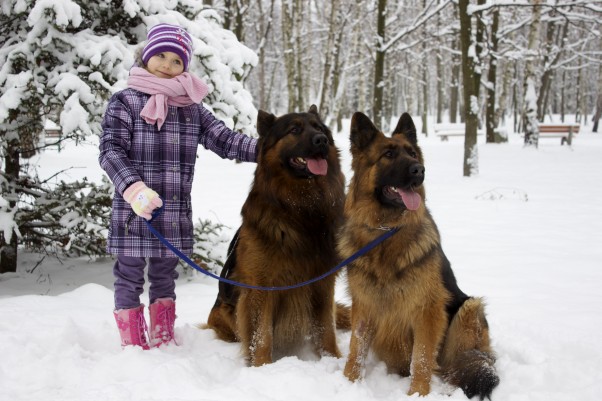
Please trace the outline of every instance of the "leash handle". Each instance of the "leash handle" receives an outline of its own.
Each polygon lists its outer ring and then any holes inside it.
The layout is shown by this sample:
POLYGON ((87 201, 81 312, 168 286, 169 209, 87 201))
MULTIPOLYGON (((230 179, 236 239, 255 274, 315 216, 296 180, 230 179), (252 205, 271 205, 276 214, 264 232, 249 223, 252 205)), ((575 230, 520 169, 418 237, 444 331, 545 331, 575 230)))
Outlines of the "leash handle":
POLYGON ((151 218, 148 220, 144 219, 147 224, 148 225, 164 211, 165 206, 165 202, 163 198, 164 197, 159 196, 162 202, 162 203, 161 207, 154 209, 151 213, 151 218))
POLYGON ((250 289, 269 291, 281 291, 299 288, 316 282, 340 270, 347 265, 359 258, 396 233, 400 228, 394 228, 373 240, 349 257, 328 271, 321 275, 312 279, 303 282, 288 286, 272 287, 257 286, 251 285, 221 277, 204 269, 197 265, 188 257, 184 254, 159 233, 150 223, 164 211, 165 202, 161 207, 153 211, 151 219, 144 220, 151 233, 157 237, 164 245, 180 258, 193 268, 203 274, 213 278, 221 282, 240 287, 250 289))

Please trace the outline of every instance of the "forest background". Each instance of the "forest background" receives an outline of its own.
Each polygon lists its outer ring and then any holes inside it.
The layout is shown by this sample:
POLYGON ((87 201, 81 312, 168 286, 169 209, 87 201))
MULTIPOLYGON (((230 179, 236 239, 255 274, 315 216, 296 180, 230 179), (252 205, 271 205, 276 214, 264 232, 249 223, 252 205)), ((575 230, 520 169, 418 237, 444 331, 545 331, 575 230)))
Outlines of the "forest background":
MULTIPOLYGON (((405 110, 422 119, 422 134, 431 133, 428 116, 434 116, 433 122, 465 122, 463 175, 478 175, 477 129, 485 129, 487 143, 504 142, 508 133, 495 129, 511 119, 514 132, 523 132, 526 146, 538 146, 538 123, 557 115, 563 123, 570 117, 597 132, 602 109, 602 1, 570 0, 492 1, 446 0, 393 1, 389 0, 248 0, 179 1, 0 0, 0 190, 0 273, 15 271, 19 246, 30 250, 92 256, 103 254, 112 187, 109 182, 65 182, 60 175, 42 179, 28 160, 49 143, 39 141, 49 120, 59 124, 60 136, 51 146, 67 140, 84 141, 99 136, 101 116, 109 96, 124 85, 135 48, 144 40, 147 28, 159 22, 179 23, 195 37, 195 58, 192 69, 209 83, 212 90, 205 104, 233 128, 253 136, 257 108, 277 114, 306 110, 315 103, 329 126, 340 132, 342 121, 358 110, 370 115, 385 132, 392 121, 405 110)), ((199 245, 195 258, 209 265, 220 262, 208 257, 209 239, 220 226, 204 221, 196 232, 199 245)))

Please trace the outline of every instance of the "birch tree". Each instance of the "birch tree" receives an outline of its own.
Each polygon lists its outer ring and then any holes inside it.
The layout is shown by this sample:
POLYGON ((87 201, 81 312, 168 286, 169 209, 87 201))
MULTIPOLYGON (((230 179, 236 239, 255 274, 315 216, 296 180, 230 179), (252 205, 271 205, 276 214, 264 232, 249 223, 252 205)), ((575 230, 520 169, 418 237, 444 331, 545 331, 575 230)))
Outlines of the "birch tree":
POLYGON ((495 130, 498 125, 498 121, 495 114, 496 106, 496 87, 498 62, 498 42, 499 44, 498 35, 500 13, 499 9, 494 9, 492 13, 492 22, 490 32, 490 42, 489 62, 488 77, 486 85, 486 143, 493 143, 501 141, 496 134, 495 130))
POLYGON ((388 124, 385 118, 384 109, 384 88, 385 84, 384 79, 385 57, 386 51, 384 47, 386 38, 385 35, 386 22, 387 0, 377 0, 376 32, 375 43, 374 79, 373 90, 374 96, 373 113, 374 119, 382 130, 386 131, 388 128, 388 124))
POLYGON ((536 73, 537 57, 539 46, 539 32, 541 20, 541 0, 533 0, 534 4, 528 39, 528 55, 525 69, 523 113, 524 129, 524 142, 526 146, 538 146, 539 126, 537 115, 537 94, 536 83, 537 77, 536 73))
POLYGON ((602 117, 602 64, 601 62, 599 69, 597 87, 597 93, 596 110, 593 116, 593 125, 592 132, 598 132, 599 121, 602 117))
MULTIPOLYGON (((470 176, 478 173, 478 155, 477 138, 479 107, 480 63, 479 56, 482 45, 479 41, 482 35, 482 29, 477 21, 477 29, 473 37, 473 14, 469 7, 469 0, 458 0, 458 9, 460 21, 460 37, 462 56, 462 66, 464 105, 465 138, 464 149, 463 176, 470 176)), ((479 0, 480 3, 484 3, 484 0, 479 0)))
POLYGON ((288 92, 288 108, 289 112, 301 111, 305 109, 305 82, 304 82, 306 71, 303 65, 302 36, 302 22, 305 9, 305 0, 286 0, 281 3, 283 48, 288 92))

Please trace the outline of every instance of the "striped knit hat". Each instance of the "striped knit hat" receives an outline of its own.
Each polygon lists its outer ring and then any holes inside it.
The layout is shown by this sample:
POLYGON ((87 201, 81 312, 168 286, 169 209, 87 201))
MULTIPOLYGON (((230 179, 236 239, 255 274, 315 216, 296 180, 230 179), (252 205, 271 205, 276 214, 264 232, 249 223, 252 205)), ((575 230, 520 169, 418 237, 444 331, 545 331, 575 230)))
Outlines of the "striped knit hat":
POLYGON ((167 24, 158 24, 151 28, 148 32, 147 38, 148 40, 142 52, 142 61, 146 66, 150 57, 162 52, 172 52, 178 54, 182 60, 184 65, 184 71, 187 71, 192 51, 192 41, 190 35, 182 28, 178 26, 167 24))

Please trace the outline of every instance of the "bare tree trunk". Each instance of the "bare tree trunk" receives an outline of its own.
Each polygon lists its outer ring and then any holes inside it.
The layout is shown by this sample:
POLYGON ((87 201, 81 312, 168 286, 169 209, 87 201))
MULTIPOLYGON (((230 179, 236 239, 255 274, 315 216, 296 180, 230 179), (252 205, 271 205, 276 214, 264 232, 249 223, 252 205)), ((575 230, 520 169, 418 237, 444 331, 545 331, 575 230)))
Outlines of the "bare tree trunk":
MULTIPOLYGON (((443 65, 441 49, 443 43, 441 39, 439 39, 438 44, 439 45, 435 53, 436 60, 437 84, 437 104, 436 119, 436 123, 442 123, 442 119, 444 102, 444 86, 443 75, 444 77, 443 65)), ((437 25, 440 30, 442 27, 441 20, 439 16, 437 19, 437 25)))
MULTIPOLYGON (((478 49, 478 45, 472 43, 472 15, 468 13, 469 0, 458 0, 458 7, 460 22, 460 36, 462 55, 462 64, 465 124, 465 136, 464 153, 463 176, 472 176, 478 172, 478 149, 476 145, 478 125, 478 114, 479 110, 478 93, 479 87, 477 77, 481 76, 476 72, 477 62, 475 58, 480 54, 477 49, 476 54, 471 54, 470 49, 473 44, 478 49)), ((476 36, 478 39, 478 31, 476 36)))
MULTIPOLYGON (((461 70, 461 57, 456 56, 455 51, 452 55, 452 68, 450 90, 450 123, 456 123, 457 121, 459 100, 460 72, 461 70)), ((452 50, 457 50, 457 40, 454 38, 452 41, 452 50)))
POLYGON ((513 62, 509 61, 505 63, 501 87, 501 92, 499 98, 498 105, 495 111, 495 121, 499 124, 505 121, 505 117, 508 112, 508 103, 509 95, 514 85, 512 82, 513 78, 513 62))
POLYGON ((290 111, 299 111, 295 87, 296 65, 295 61, 294 40, 294 24, 293 26, 294 5, 289 2, 282 2, 281 6, 282 20, 283 48, 286 74, 287 79, 288 109, 290 111))
MULTIPOLYGON (((562 53, 562 49, 565 45, 568 33, 569 22, 567 19, 557 35, 556 30, 557 25, 552 18, 548 24, 546 36, 546 45, 542 65, 547 66, 542 75, 541 80, 541 86, 537 102, 538 118, 542 123, 544 120, 547 108, 549 95, 553 80, 555 70, 551 67, 557 63, 562 53), (555 48, 560 49, 554 54, 551 53, 555 48)), ((555 16, 553 10, 551 16, 555 16)))
POLYGON ((422 74, 423 101, 422 116, 422 132, 426 137, 428 130, 427 124, 428 110, 429 112, 428 103, 429 98, 428 71, 428 56, 425 48, 423 57, 422 74))
POLYGON ((224 29, 228 30, 232 30, 233 23, 234 17, 234 4, 236 0, 224 0, 224 17, 223 15, 224 20, 223 25, 224 29))
POLYGON ((257 2, 260 16, 258 37, 260 38, 257 53, 258 53, 259 73, 259 97, 258 104, 260 110, 268 110, 268 105, 266 91, 267 86, 266 73, 267 66, 266 59, 266 44, 272 25, 272 20, 274 4, 274 0, 271 0, 269 13, 267 17, 267 23, 264 17, 265 14, 262 7, 262 1, 257 2))
POLYGON ((437 110, 436 123, 442 123, 443 119, 444 99, 444 92, 443 69, 442 56, 439 51, 436 56, 437 58, 437 110))
POLYGON ((495 113, 496 105, 496 87, 497 73, 498 57, 497 53, 498 47, 498 36, 497 36, 499 24, 499 9, 495 9, 493 13, 491 29, 491 48, 489 64, 488 79, 486 90, 486 143, 493 143, 498 142, 495 130, 498 124, 495 113))
POLYGON ((519 132, 519 125, 520 127, 519 120, 519 99, 517 91, 518 79, 518 63, 514 63, 514 82, 512 86, 512 103, 514 127, 513 132, 519 132))
POLYGON ((524 134, 524 142, 526 146, 538 146, 539 128, 537 113, 537 92, 535 84, 536 80, 536 59, 535 55, 539 46, 539 32, 541 21, 541 9, 540 5, 542 0, 533 0, 534 4, 532 17, 528 41, 528 45, 529 57, 526 64, 525 80, 524 85, 524 103, 523 108, 524 134))
POLYGON ((566 93, 566 89, 565 91, 566 85, 566 71, 563 71, 562 77, 561 96, 561 122, 565 123, 565 117, 566 93))
POLYGON ((330 114, 332 105, 330 103, 332 90, 331 85, 335 67, 334 65, 337 52, 337 47, 335 47, 336 27, 337 16, 339 7, 339 0, 332 0, 330 3, 330 13, 328 21, 328 33, 325 51, 325 58, 321 83, 318 108, 322 116, 327 118, 330 114))
POLYGON ((598 89, 599 93, 598 94, 595 113, 592 119, 593 123, 593 125, 592 132, 593 132, 597 133, 598 131, 599 121, 602 116, 602 93, 600 93, 600 85, 598 89))
MULTIPOLYGON (((428 125, 429 101, 429 91, 428 62, 428 56, 429 52, 427 50, 428 43, 425 39, 422 44, 423 53, 422 70, 422 87, 423 97, 422 120, 422 133, 426 136, 428 132, 428 125)), ((426 8, 426 0, 423 0, 423 7, 426 8)), ((426 30, 424 29, 422 30, 426 33, 426 30)), ((427 37, 426 34, 424 36, 427 37)))
POLYGON ((579 123, 582 121, 584 125, 587 120, 587 105, 586 107, 587 99, 587 91, 583 82, 586 81, 585 76, 585 71, 582 65, 584 63, 580 60, 579 77, 579 84, 576 89, 578 95, 576 105, 578 112, 575 119, 575 123, 579 123))
MULTIPOLYGON (((4 155, 4 171, 7 179, 1 183, 3 192, 15 194, 14 189, 10 188, 11 184, 15 184, 19 177, 20 165, 20 161, 18 140, 10 140, 5 142, 3 151, 4 155)), ((9 241, 4 235, 4 231, 0 231, 0 273, 16 272, 17 266, 17 236, 14 231, 11 233, 9 241)), ((14 208, 16 204, 16 199, 9 200, 9 208, 14 208)))
POLYGON ((374 69, 374 83, 373 87, 374 94, 373 117, 379 127, 385 132, 389 125, 384 120, 384 80, 385 52, 383 46, 385 42, 385 34, 386 12, 387 0, 378 0, 377 13, 377 26, 376 51, 374 69))
MULTIPOLYGON (((365 101, 367 97, 365 81, 366 81, 366 72, 364 52, 362 52, 362 39, 361 24, 357 23, 353 26, 353 36, 351 42, 352 49, 351 54, 351 58, 361 61, 356 65, 354 74, 358 77, 356 86, 353 88, 349 88, 354 92, 351 92, 352 95, 351 100, 348 105, 351 109, 360 111, 367 113, 365 101)), ((360 14, 358 7, 354 11, 354 19, 358 19, 360 14)))
POLYGON ((294 28, 295 32, 294 41, 294 52, 296 65, 295 84, 297 91, 297 98, 296 102, 297 106, 295 110, 300 111, 306 111, 305 98, 305 92, 304 79, 306 67, 304 66, 303 61, 302 28, 303 17, 304 13, 303 0, 295 0, 296 9, 294 15, 294 28))
POLYGON ((598 127, 600 118, 602 118, 602 64, 599 68, 599 73, 598 77, 597 90, 598 96, 597 94, 596 110, 593 117, 592 122, 593 120, 593 125, 592 132, 598 132, 598 127))
POLYGON ((347 17, 340 24, 340 29, 336 32, 334 40, 334 50, 333 67, 331 76, 332 82, 332 89, 331 87, 332 99, 328 102, 331 117, 328 119, 336 117, 337 121, 337 131, 340 132, 342 128, 341 100, 345 91, 345 87, 341 88, 340 83, 344 80, 340 79, 345 76, 344 70, 342 71, 345 64, 345 60, 341 60, 340 56, 342 52, 342 47, 343 42, 342 40, 347 24, 347 17))

